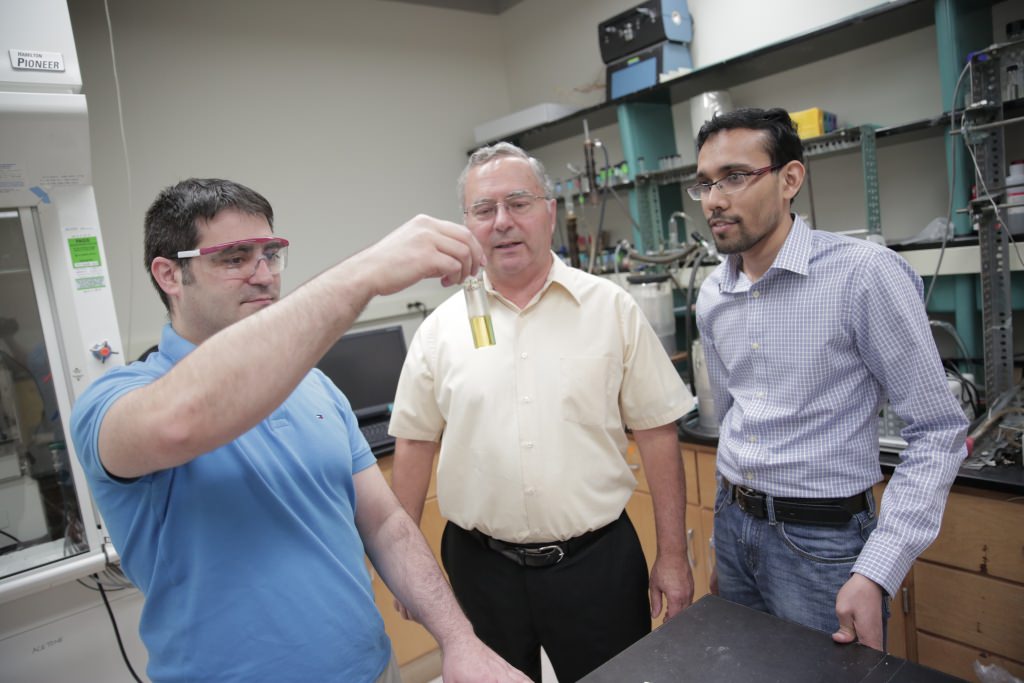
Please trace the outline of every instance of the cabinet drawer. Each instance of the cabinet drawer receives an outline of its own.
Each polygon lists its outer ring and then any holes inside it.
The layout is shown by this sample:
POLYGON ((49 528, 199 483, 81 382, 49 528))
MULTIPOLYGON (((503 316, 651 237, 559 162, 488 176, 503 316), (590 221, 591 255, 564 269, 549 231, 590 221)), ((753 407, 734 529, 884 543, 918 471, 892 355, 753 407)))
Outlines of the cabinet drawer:
POLYGON ((1024 676, 1024 664, 1019 663, 990 654, 982 650, 926 634, 920 633, 917 637, 918 663, 970 681, 977 679, 973 667, 973 663, 976 659, 984 665, 996 664, 1020 679, 1024 676))
POLYGON ((940 636, 976 647, 998 655, 1016 658, 1024 652, 1024 586, 925 562, 918 562, 914 569, 916 629, 940 636))
POLYGON ((1024 504, 955 491, 950 493, 944 514, 940 534, 934 543, 923 553, 920 558, 1024 584, 1024 504))
POLYGON ((656 530, 654 516, 652 499, 649 493, 636 490, 627 502, 626 511, 635 529, 641 544, 649 570, 653 565, 657 550, 656 530))
POLYGON ((696 505, 686 505, 687 554, 694 582, 694 590, 693 601, 708 593, 709 575, 707 569, 706 545, 702 529, 701 509, 696 505))
POLYGON ((680 452, 683 463, 686 485, 686 498, 687 504, 696 506, 700 504, 697 463, 696 460, 696 452, 690 449, 680 447, 680 452))
POLYGON ((705 567, 709 582, 714 569, 716 560, 713 543, 714 525, 714 515, 712 510, 707 508, 701 508, 701 529, 703 534, 705 567))
POLYGON ((713 509, 717 485, 715 474, 716 470, 716 457, 713 452, 697 451, 696 455, 697 459, 698 481, 700 500, 700 506, 709 509, 713 509))

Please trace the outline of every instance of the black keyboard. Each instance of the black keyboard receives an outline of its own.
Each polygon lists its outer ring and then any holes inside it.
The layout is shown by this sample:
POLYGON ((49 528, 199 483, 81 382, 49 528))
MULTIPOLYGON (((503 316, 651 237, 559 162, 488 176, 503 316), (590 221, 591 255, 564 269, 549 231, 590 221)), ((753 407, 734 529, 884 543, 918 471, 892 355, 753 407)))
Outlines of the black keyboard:
POLYGON ((388 419, 363 425, 360 425, 360 429, 368 443, 372 446, 389 440, 388 432, 389 423, 388 419))

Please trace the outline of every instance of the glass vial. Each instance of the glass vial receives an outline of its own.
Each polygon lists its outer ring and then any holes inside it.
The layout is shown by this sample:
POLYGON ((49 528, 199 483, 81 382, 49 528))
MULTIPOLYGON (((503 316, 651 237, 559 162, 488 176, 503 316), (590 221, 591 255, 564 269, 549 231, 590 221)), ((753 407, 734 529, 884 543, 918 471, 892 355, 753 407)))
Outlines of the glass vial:
POLYGON ((486 292, 482 281, 475 277, 467 277, 462 285, 466 301, 467 309, 474 345, 477 348, 495 345, 495 337, 486 292))

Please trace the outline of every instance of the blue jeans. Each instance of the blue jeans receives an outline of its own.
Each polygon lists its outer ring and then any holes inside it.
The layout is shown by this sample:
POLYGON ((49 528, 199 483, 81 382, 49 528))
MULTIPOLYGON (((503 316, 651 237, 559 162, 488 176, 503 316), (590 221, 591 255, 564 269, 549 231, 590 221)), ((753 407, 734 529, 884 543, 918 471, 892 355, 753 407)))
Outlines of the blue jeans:
MULTIPOLYGON (((835 611, 836 594, 849 578, 854 564, 864 544, 877 524, 873 496, 867 496, 869 508, 857 514, 844 526, 821 526, 777 521, 769 497, 768 518, 760 519, 741 510, 732 498, 730 485, 720 480, 715 503, 714 534, 719 591, 722 598, 828 633, 837 632, 839 624, 835 611)), ((888 601, 883 595, 883 648, 888 614, 888 601)))

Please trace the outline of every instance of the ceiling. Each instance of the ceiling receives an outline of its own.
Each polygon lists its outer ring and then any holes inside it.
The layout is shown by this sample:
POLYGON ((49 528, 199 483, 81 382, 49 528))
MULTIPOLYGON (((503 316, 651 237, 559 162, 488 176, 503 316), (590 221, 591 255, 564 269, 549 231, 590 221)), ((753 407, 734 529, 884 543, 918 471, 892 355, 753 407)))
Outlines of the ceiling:
POLYGON ((520 0, 385 0, 392 2, 403 2, 410 4, 465 11, 494 15, 499 15, 522 1, 520 0))

